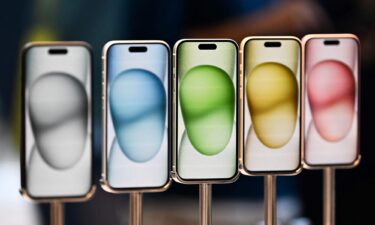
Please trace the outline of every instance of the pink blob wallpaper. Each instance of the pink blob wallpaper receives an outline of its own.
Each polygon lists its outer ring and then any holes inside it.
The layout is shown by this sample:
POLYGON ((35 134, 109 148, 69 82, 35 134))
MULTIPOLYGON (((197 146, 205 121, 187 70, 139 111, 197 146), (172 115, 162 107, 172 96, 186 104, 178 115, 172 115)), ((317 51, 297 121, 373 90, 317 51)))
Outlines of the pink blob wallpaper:
POLYGON ((338 141, 347 135, 351 127, 354 116, 355 94, 355 82, 353 74, 350 68, 343 63, 333 60, 327 60, 318 63, 311 69, 307 88, 309 101, 315 126, 322 137, 328 141, 338 141))

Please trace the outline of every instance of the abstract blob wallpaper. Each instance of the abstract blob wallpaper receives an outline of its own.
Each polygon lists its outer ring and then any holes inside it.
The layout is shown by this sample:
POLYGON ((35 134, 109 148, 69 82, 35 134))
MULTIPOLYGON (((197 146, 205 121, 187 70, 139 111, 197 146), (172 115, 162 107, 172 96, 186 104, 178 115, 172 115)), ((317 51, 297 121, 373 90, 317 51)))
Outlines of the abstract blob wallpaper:
POLYGON ((91 108, 90 103, 91 81, 90 52, 83 46, 64 46, 68 51, 67 56, 50 56, 48 52, 51 46, 33 46, 27 50, 25 57, 26 64, 24 77, 25 93, 25 124, 26 172, 26 185, 28 194, 34 197, 69 196, 82 196, 88 193, 92 185, 91 156, 91 108))
POLYGON ((328 39, 319 38, 307 39, 306 48, 306 87, 305 130, 306 134, 305 155, 305 162, 312 166, 333 165, 352 165, 356 160, 358 156, 358 91, 356 87, 358 87, 358 44, 355 39, 349 38, 342 38, 338 39, 340 45, 328 45, 324 43, 328 39))
POLYGON ((108 184, 114 188, 154 188, 164 186, 168 181, 169 174, 168 167, 168 99, 169 49, 164 45, 159 43, 138 44, 147 47, 147 52, 130 52, 129 48, 137 44, 116 43, 109 47, 107 60, 108 64, 107 107, 107 125, 106 129, 107 141, 107 150, 108 184))
POLYGON ((292 173, 300 166, 300 150, 301 146, 300 139, 300 82, 301 48, 298 41, 290 38, 279 39, 275 38, 271 39, 262 38, 245 40, 244 55, 244 141, 244 168, 249 172, 281 172, 292 173), (281 42, 280 48, 266 47, 265 42, 281 42))
POLYGON ((209 180, 233 178, 236 174, 237 168, 237 143, 236 108, 237 102, 236 94, 237 70, 236 66, 237 60, 237 47, 233 42, 227 41, 209 42, 216 45, 216 50, 203 50, 198 47, 203 42, 195 41, 184 41, 179 44, 177 51, 177 56, 178 60, 177 67, 178 84, 177 93, 178 100, 177 131, 177 170, 178 174, 182 179, 191 180, 207 179, 209 180))

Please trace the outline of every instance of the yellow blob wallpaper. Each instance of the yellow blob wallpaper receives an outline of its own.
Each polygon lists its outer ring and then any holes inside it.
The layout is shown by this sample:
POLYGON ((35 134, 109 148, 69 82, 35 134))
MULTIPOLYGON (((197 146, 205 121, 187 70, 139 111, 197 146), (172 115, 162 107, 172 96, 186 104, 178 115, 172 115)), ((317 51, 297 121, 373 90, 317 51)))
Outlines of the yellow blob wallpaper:
POLYGON ((258 66, 250 73, 246 83, 246 91, 249 108, 252 112, 252 119, 254 128, 257 135, 263 144, 271 148, 277 149, 285 145, 293 135, 296 123, 298 102, 298 85, 292 71, 287 67, 281 64, 271 62, 273 63, 263 63, 258 66))

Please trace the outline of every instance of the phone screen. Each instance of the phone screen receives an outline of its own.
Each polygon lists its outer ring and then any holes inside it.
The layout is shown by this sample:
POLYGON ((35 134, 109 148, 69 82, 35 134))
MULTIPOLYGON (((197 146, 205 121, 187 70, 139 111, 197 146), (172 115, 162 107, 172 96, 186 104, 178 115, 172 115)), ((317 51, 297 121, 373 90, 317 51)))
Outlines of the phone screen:
POLYGON ((293 173, 300 167, 301 135, 301 105, 300 101, 301 81, 301 49, 299 41, 293 38, 255 38, 245 39, 243 45, 243 69, 244 73, 243 86, 243 102, 244 128, 243 159, 244 169, 250 173, 293 173))
POLYGON ((22 97, 22 137, 22 185, 30 196, 34 198, 65 197, 82 197, 90 191, 92 184, 92 136, 91 73, 91 51, 84 45, 51 45, 32 45, 26 48, 23 56, 22 97))
POLYGON ((169 104, 169 48, 166 44, 158 43, 114 43, 108 48, 106 57, 107 63, 106 104, 106 121, 105 134, 106 138, 107 172, 108 185, 113 188, 157 188, 166 185, 169 180, 169 104))
POLYGON ((176 164, 178 176, 184 180, 230 180, 237 175, 237 157, 238 142, 237 121, 238 117, 237 104, 238 91, 237 86, 238 79, 237 70, 237 46, 234 42, 227 40, 214 41, 210 40, 183 40, 176 46, 176 70, 177 74, 176 85, 177 100, 176 133, 177 142, 176 155, 176 164))
POLYGON ((336 165, 352 165, 356 160, 359 154, 358 147, 358 86, 358 69, 359 71, 358 58, 359 44, 356 39, 349 37, 336 38, 334 37, 313 37, 305 41, 305 71, 306 75, 305 116, 305 135, 306 139, 305 148, 305 162, 309 165, 313 166, 336 165))

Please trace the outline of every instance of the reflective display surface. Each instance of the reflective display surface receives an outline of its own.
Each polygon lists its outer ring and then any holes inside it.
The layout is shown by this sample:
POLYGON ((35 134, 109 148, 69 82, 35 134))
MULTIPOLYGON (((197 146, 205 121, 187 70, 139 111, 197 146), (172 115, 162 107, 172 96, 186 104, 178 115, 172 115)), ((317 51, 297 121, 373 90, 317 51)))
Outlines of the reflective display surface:
POLYGON ((168 161, 168 113, 169 51, 166 45, 159 43, 147 43, 143 44, 127 43, 114 43, 107 51, 107 94, 106 98, 107 108, 106 132, 107 170, 108 184, 113 188, 154 188, 161 187, 167 183, 169 178, 168 161))
POLYGON ((300 164, 301 137, 300 118, 301 61, 301 48, 298 40, 286 37, 284 38, 255 38, 245 39, 243 45, 243 60, 244 82, 243 80, 244 98, 243 112, 244 118, 244 141, 243 158, 244 168, 247 172, 254 173, 270 173, 274 172, 287 173, 293 173, 299 168, 300 164))
POLYGON ((23 120, 25 157, 24 174, 24 184, 29 195, 36 198, 63 197, 82 197, 88 193, 92 184, 91 101, 91 54, 86 47, 77 45, 73 46, 51 45, 36 45, 28 48, 24 54, 24 64, 23 83, 24 87, 23 100, 24 116, 23 120), (67 52, 54 53, 53 49, 62 49, 67 52))
POLYGON ((177 75, 177 135, 177 163, 177 172, 180 178, 187 180, 215 180, 224 179, 228 180, 234 177, 237 173, 237 112, 236 108, 237 104, 237 47, 232 41, 204 41, 184 40, 178 45, 176 53, 177 61, 176 67, 177 75))
POLYGON ((330 36, 324 37, 315 36, 306 40, 305 47, 305 72, 306 76, 305 115, 306 126, 305 127, 305 135, 306 139, 305 148, 305 162, 309 165, 313 166, 332 165, 350 165, 354 163, 358 156, 358 66, 358 41, 353 37, 338 37, 330 36))

